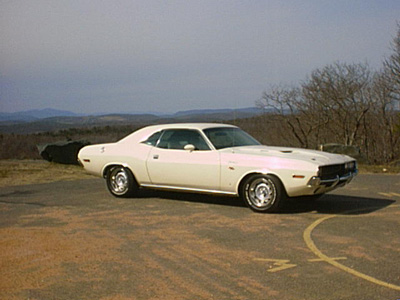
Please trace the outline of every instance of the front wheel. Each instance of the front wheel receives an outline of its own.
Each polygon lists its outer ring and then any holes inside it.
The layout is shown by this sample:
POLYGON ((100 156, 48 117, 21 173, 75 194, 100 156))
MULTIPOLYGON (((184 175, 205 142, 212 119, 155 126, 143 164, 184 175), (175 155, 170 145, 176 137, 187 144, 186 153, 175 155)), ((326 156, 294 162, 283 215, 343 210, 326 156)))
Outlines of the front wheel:
POLYGON ((107 172, 106 183, 107 181, 107 187, 111 194, 117 197, 128 197, 132 196, 137 193, 138 187, 133 175, 130 170, 121 166, 116 167, 112 168, 107 172))
POLYGON ((286 193, 279 179, 273 176, 267 175, 257 174, 251 176, 246 180, 242 186, 241 197, 248 207, 257 212, 275 212, 279 209, 286 198, 287 198, 286 193))

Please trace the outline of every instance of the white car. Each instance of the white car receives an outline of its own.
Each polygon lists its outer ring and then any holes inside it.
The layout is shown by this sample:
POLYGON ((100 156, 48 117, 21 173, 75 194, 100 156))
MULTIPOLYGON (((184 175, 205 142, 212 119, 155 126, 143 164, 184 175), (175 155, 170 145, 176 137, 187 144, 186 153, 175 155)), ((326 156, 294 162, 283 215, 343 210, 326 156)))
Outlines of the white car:
POLYGON ((173 124, 149 126, 134 132, 116 143, 93 145, 82 148, 78 155, 79 161, 88 172, 105 178, 109 190, 115 197, 127 197, 134 196, 140 188, 150 188, 240 196, 251 209, 258 212, 276 212, 287 197, 308 196, 319 195, 349 183, 357 173, 357 165, 355 160, 348 156, 296 148, 272 147, 262 145, 251 136, 235 126, 222 124, 194 123, 192 124, 173 124))

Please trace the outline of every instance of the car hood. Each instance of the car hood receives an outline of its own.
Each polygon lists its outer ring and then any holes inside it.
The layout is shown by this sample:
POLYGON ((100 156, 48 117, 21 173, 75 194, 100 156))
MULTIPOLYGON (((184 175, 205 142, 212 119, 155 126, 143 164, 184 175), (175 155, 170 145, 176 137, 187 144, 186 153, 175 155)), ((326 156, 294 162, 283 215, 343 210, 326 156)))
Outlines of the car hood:
POLYGON ((258 146, 248 146, 229 148, 221 150, 223 152, 239 154, 244 155, 251 155, 269 157, 277 157, 285 159, 290 159, 306 161, 312 163, 320 165, 338 164, 353 160, 354 159, 346 155, 329 153, 321 151, 305 149, 297 148, 265 146, 262 145, 258 146))

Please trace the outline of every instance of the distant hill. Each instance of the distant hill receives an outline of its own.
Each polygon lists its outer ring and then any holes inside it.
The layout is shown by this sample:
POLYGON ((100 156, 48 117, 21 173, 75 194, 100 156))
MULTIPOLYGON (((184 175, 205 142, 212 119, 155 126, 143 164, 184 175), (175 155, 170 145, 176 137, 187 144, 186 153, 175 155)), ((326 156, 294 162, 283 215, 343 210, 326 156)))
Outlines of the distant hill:
POLYGON ((50 109, 26 111, 17 113, 0 113, 0 133, 7 133, 24 134, 59 130, 77 127, 77 128, 99 126, 128 125, 126 124, 141 125, 182 122, 218 122, 235 119, 248 118, 262 113, 262 110, 255 108, 244 108, 242 109, 214 109, 181 111, 174 114, 163 115, 149 114, 120 114, 90 115, 80 115, 70 112, 50 109))
POLYGON ((64 116, 79 116, 79 115, 69 111, 59 110, 48 108, 40 110, 32 110, 10 113, 8 113, 0 112, 0 121, 4 122, 5 121, 16 121, 29 122, 41 119, 53 117, 64 116))
POLYGON ((258 114, 260 113, 260 109, 255 107, 248 107, 250 108, 230 109, 204 109, 192 110, 180 111, 172 115, 175 117, 184 116, 194 115, 215 114, 232 114, 237 113, 241 114, 245 113, 254 114, 258 114))

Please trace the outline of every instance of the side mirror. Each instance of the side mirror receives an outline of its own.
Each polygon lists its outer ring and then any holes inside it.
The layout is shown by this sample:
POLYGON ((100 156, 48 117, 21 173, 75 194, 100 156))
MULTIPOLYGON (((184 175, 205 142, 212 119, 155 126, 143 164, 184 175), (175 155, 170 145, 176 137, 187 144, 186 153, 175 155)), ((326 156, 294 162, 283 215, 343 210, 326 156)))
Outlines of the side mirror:
POLYGON ((184 150, 190 151, 191 152, 195 150, 196 149, 194 145, 192 144, 188 144, 184 146, 184 150))

